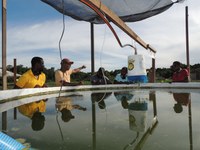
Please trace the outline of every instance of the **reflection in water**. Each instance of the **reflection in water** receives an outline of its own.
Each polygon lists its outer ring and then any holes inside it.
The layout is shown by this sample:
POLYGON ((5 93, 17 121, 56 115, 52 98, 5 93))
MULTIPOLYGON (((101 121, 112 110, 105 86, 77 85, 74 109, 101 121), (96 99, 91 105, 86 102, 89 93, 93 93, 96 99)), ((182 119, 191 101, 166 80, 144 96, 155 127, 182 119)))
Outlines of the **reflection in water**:
MULTIPOLYGON (((43 101, 35 102, 20 106, 18 109, 23 115, 18 115, 17 120, 13 120, 13 108, 18 107, 21 102, 17 101, 16 106, 12 103, 8 103, 12 108, 6 109, 2 109, 2 112, 7 110, 7 116, 1 118, 2 128, 7 126, 7 118, 9 118, 8 124, 7 134, 14 138, 24 138, 30 142, 32 146, 42 150, 49 146, 49 150, 58 148, 63 149, 90 149, 94 150, 99 149, 105 150, 109 149, 124 150, 132 149, 137 150, 172 149, 176 149, 180 150, 185 149, 189 149, 190 145, 190 150, 199 149, 198 136, 199 138, 198 124, 199 93, 186 93, 151 91, 134 90, 132 91, 115 91, 106 93, 102 91, 98 93, 84 92, 84 95, 70 95, 67 93, 63 96, 59 98, 53 98, 46 103, 43 101), (29 128, 30 121, 35 115, 37 119, 43 116, 44 124, 40 123, 36 129, 37 130, 43 130, 40 132, 34 132, 28 128, 23 128, 28 125, 29 128), (181 104, 183 111, 176 115, 172 108, 174 104, 181 104), (62 132, 66 134, 65 141, 60 139, 60 134, 63 138, 62 132), (192 123, 191 98, 193 103, 193 121, 192 123), (156 128, 158 124, 157 115, 157 109, 158 107, 159 123, 159 128, 156 128), (21 121, 25 118, 24 116, 28 117, 27 121, 21 121), (60 133, 58 129, 58 120, 61 122, 59 127, 60 133), (177 132, 173 133, 173 128, 177 128, 177 132), (187 131, 189 126, 189 134, 181 131, 187 131), (106 123, 104 123, 104 119, 106 114, 106 123), (51 137, 52 133, 56 137, 51 137), (167 145, 165 141, 170 141, 167 145), (84 100, 79 102, 80 98, 84 100), (195 132, 192 133, 192 127, 195 132), (46 137, 50 138, 52 140, 48 140, 46 137), (169 116, 169 120, 165 118, 169 116), (175 139, 177 143, 173 143, 175 139), (155 129, 156 134, 153 133, 155 129), (35 141, 36 138, 40 140, 35 141), (107 113, 101 113, 105 111, 107 113), (56 106, 57 113, 55 110, 56 106), (39 104, 42 106, 37 106, 39 104)), ((4 104, 0 104, 1 108, 8 106, 4 104)))
POLYGON ((124 109, 128 109, 129 104, 128 100, 129 101, 133 98, 133 94, 130 93, 132 92, 126 91, 121 91, 123 92, 117 91, 119 92, 114 92, 114 94, 115 98, 119 101, 121 101, 121 104, 124 109))
POLYGON ((44 128, 45 122, 45 116, 41 113, 44 113, 46 110, 46 102, 43 100, 38 101, 34 102, 19 106, 18 109, 20 113, 29 118, 32 120, 32 125, 31 125, 33 130, 36 131, 42 130, 44 128))
POLYGON ((96 110, 95 103, 97 103, 100 109, 106 109, 106 105, 104 101, 104 100, 110 96, 111 96, 112 92, 101 92, 97 93, 93 93, 91 94, 92 108, 92 135, 93 143, 92 141, 93 145, 93 150, 97 149, 96 148, 96 110))
POLYGON ((77 104, 73 104, 72 101, 74 101, 80 98, 81 96, 81 100, 83 98, 82 95, 69 95, 67 96, 60 96, 56 98, 56 102, 55 106, 57 111, 56 117, 56 121, 58 125, 61 136, 62 141, 64 141, 64 137, 63 134, 58 118, 58 112, 61 112, 61 118, 64 123, 65 121, 65 123, 70 121, 70 120, 75 118, 74 114, 73 116, 71 112, 74 109, 83 110, 81 111, 85 111, 88 109, 77 104))
POLYGON ((88 110, 86 108, 81 106, 77 104, 73 104, 72 101, 72 99, 77 97, 77 95, 69 95, 71 96, 66 96, 58 97, 56 100, 56 104, 55 104, 57 111, 60 111, 62 115, 61 116, 62 121, 66 122, 70 121, 70 120, 75 118, 74 114, 73 116, 71 112, 74 109, 76 109, 84 111, 88 110))
POLYGON ((191 100, 190 99, 190 93, 173 93, 173 96, 174 100, 178 103, 174 104, 174 108, 173 106, 175 112, 177 113, 181 113, 183 111, 183 107, 181 106, 188 106, 188 104, 189 104, 191 100))
POLYGON ((193 144, 192 131, 192 119, 191 104, 191 97, 190 93, 173 93, 173 97, 176 102, 176 104, 174 104, 174 108, 173 106, 175 112, 177 113, 181 113, 183 110, 183 106, 187 106, 188 107, 188 111, 189 125, 189 132, 190 146, 190 150, 194 149, 193 148, 193 144))
MULTIPOLYGON (((136 93, 133 95, 131 91, 127 92, 122 91, 120 92, 114 92, 116 99, 121 101, 121 104, 124 109, 127 109, 128 107, 129 117, 129 126, 130 130, 136 131, 136 137, 134 137, 132 141, 126 145, 125 144, 124 150, 131 149, 140 150, 144 144, 147 138, 152 132, 155 128, 158 122, 157 120, 156 113, 156 108, 154 108, 154 115, 153 117, 151 126, 146 130, 147 121, 147 116, 148 106, 147 99, 144 94, 136 93), (143 136, 139 139, 139 136, 141 132, 144 132, 143 136), (128 101, 131 101, 129 104, 128 101)), ((156 101, 155 97, 155 93, 150 93, 149 98, 152 101, 156 101)), ((156 105, 153 105, 153 107, 156 107, 156 105)), ((155 104, 157 103, 152 103, 155 104)))
POLYGON ((7 111, 3 111, 5 112, 2 112, 2 131, 5 132, 7 131, 7 111))
POLYGON ((100 109, 106 109, 106 105, 104 100, 108 98, 112 93, 113 92, 104 92, 102 93, 93 93, 91 94, 91 98, 93 103, 97 102, 100 109))

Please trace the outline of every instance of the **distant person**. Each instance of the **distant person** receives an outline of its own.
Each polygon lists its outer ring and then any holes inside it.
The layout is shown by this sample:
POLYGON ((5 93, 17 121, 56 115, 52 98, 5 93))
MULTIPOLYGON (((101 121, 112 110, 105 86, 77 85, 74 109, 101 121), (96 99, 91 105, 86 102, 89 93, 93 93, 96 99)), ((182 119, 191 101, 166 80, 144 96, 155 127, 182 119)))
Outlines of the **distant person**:
POLYGON ((101 67, 100 67, 96 74, 91 77, 91 84, 94 85, 101 85, 108 84, 112 84, 112 83, 109 79, 109 78, 105 76, 105 69, 101 67))
POLYGON ((66 96, 58 97, 56 101, 56 109, 61 112, 62 116, 61 114, 61 119, 65 122, 69 122, 70 120, 75 118, 76 117, 72 115, 71 110, 76 109, 80 110, 85 111, 88 109, 77 104, 73 104, 72 99, 72 97, 76 97, 72 95, 73 96, 66 96))
POLYGON ((119 101, 121 101, 121 104, 124 109, 128 109, 129 105, 129 104, 128 100, 129 102, 133 97, 133 93, 132 95, 131 91, 116 91, 118 92, 114 92, 114 94, 115 98, 119 101))
POLYGON ((190 97, 190 93, 173 93, 174 100, 178 103, 174 104, 174 108, 173 106, 175 112, 177 113, 181 113, 183 110, 183 106, 188 106, 188 104, 189 104, 191 100, 190 97))
POLYGON ((92 93, 91 96, 92 103, 93 103, 97 102, 100 109, 105 109, 106 107, 105 101, 104 100, 108 98, 112 93, 113 92, 104 92, 100 93, 101 92, 97 93, 92 93))
POLYGON ((62 86, 60 85, 67 86, 71 86, 82 85, 82 82, 76 83, 72 83, 71 80, 71 74, 79 72, 83 69, 87 67, 84 65, 78 68, 74 69, 70 69, 72 64, 75 62, 69 60, 68 58, 64 58, 61 62, 61 68, 55 71, 55 80, 56 86, 62 86))
POLYGON ((179 61, 175 61, 171 67, 172 71, 173 71, 172 82, 188 82, 190 81, 189 74, 188 70, 183 68, 182 67, 180 62, 179 61))
POLYGON ((43 72, 44 68, 44 62, 42 58, 40 57, 33 57, 31 61, 31 69, 30 69, 22 75, 20 77, 16 83, 17 84, 13 87, 16 89, 27 88, 31 88, 46 87, 46 83, 45 85, 46 80, 46 76, 43 72))
POLYGON ((121 70, 121 73, 117 74, 114 80, 114 84, 127 84, 131 83, 128 79, 127 73, 128 73, 127 67, 123 67, 121 70))
POLYGON ((19 112, 25 116, 31 119, 32 120, 32 124, 31 126, 34 131, 38 131, 43 129, 45 124, 45 116, 41 113, 44 113, 46 110, 46 101, 42 100, 34 102, 33 102, 19 106, 18 109, 19 112))

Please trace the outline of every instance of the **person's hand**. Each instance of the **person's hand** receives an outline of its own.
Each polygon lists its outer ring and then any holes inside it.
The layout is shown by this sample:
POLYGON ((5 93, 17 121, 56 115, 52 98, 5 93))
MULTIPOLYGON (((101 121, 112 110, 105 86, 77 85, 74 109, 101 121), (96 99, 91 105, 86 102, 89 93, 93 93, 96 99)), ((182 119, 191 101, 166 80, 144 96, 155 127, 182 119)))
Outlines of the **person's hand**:
POLYGON ((48 86, 45 84, 43 86, 37 85, 33 88, 43 88, 48 86))
POLYGON ((79 85, 83 85, 83 81, 81 81, 80 80, 79 85))
POLYGON ((48 87, 45 83, 42 87, 48 87))
POLYGON ((33 88, 41 88, 41 86, 37 85, 33 88))

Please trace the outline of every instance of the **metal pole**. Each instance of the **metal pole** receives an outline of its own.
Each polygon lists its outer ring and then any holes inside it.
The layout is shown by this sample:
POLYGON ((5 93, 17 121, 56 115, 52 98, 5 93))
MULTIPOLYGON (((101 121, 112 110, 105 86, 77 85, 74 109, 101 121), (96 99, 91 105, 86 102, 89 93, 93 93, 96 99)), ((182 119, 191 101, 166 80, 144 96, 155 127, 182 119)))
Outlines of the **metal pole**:
POLYGON ((16 84, 16 80, 17 76, 16 77, 17 72, 16 59, 15 57, 14 62, 14 64, 13 69, 14 67, 13 71, 14 75, 13 77, 14 85, 16 84))
POLYGON ((92 141, 93 145, 93 150, 96 150, 96 112, 95 101, 96 100, 92 99, 92 95, 91 97, 92 105, 92 135, 93 143, 92 141))
MULTIPOLYGON (((14 86, 16 84, 16 80, 17 76, 16 77, 17 71, 17 64, 16 66, 17 62, 15 57, 14 62, 14 70, 13 68, 14 76, 13 78, 14 82, 14 86)), ((15 106, 14 111, 14 118, 16 121, 17 117, 17 108, 15 106)))
POLYGON ((192 128, 192 116, 191 103, 191 96, 190 94, 190 98, 189 101, 190 99, 188 106, 188 111, 189 125, 189 136, 190 146, 190 150, 193 150, 193 141, 192 128))
POLYGON ((3 90, 6 90, 7 88, 7 82, 6 67, 6 0, 2 0, 2 80, 3 90))
POLYGON ((94 25, 95 24, 91 23, 91 73, 94 74, 95 70, 95 63, 94 50, 94 25))
POLYGON ((190 75, 190 67, 189 52, 189 39, 188 24, 188 6, 186 6, 185 9, 185 15, 186 23, 185 21, 186 27, 186 52, 187 66, 189 73, 189 77, 190 75))
POLYGON ((152 75, 151 79, 152 77, 151 82, 154 83, 156 82, 156 75, 155 62, 155 58, 152 58, 152 75))

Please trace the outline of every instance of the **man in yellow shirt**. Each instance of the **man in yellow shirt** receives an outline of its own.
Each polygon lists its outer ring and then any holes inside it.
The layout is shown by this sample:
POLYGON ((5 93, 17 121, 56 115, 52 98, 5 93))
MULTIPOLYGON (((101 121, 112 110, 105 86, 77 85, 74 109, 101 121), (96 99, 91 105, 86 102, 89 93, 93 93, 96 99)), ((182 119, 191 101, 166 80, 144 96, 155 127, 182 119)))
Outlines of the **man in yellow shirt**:
POLYGON ((72 64, 75 63, 66 58, 64 58, 61 62, 61 68, 55 71, 55 80, 56 86, 62 86, 60 85, 67 86, 71 86, 82 85, 81 81, 80 83, 71 83, 70 76, 71 74, 79 72, 83 69, 87 67, 83 65, 84 66, 74 69, 70 69, 72 64))
POLYGON ((44 113, 46 110, 46 102, 43 100, 38 100, 40 101, 33 102, 19 106, 18 109, 20 113, 29 118, 32 120, 32 125, 31 125, 33 130, 36 131, 42 130, 44 128, 45 122, 45 116, 41 113, 44 113))
MULTIPOLYGON (((40 57, 33 57, 31 61, 31 69, 30 69, 21 76, 16 83, 17 84, 13 87, 16 89, 29 88, 33 88, 46 87, 45 83, 46 81, 46 75, 42 72, 44 68, 44 62, 42 58, 40 57)), ((45 112, 46 108, 45 100, 40 100, 42 101, 32 102, 33 103, 23 105, 18 107, 19 112, 32 119, 32 129, 37 131, 43 129, 45 120, 44 115, 43 117, 42 112, 45 112)))
POLYGON ((33 57, 31 61, 31 69, 30 69, 21 76, 18 80, 15 86, 14 87, 15 89, 24 88, 33 88, 42 87, 46 87, 45 83, 46 81, 46 75, 42 72, 44 68, 44 62, 42 58, 40 57, 33 57))

